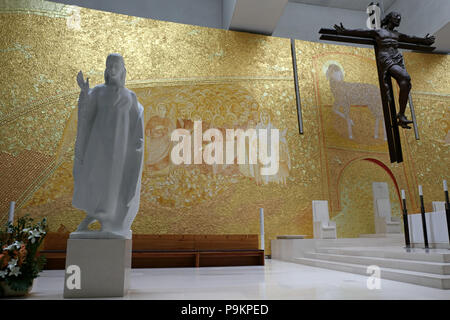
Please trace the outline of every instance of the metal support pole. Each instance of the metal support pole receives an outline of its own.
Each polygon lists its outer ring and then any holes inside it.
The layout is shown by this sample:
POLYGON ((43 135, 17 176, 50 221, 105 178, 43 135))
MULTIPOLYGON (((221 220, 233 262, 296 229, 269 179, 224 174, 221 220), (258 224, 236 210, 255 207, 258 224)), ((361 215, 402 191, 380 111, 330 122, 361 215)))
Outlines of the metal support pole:
POLYGON ((420 140, 419 134, 416 117, 414 108, 412 98, 411 93, 409 93, 409 103, 413 125, 414 129, 415 137, 416 140, 420 140))
POLYGON ((419 185, 419 191, 421 210, 422 226, 423 230, 424 244, 426 249, 428 249, 429 248, 427 232, 427 228, 425 212, 423 196, 422 191, 422 186, 419 185))
POLYGON ((444 180, 444 184, 445 202, 445 209, 446 215, 447 227, 449 239, 449 244, 450 242, 450 209, 449 194, 446 180, 444 180))
POLYGON ((402 190, 402 194, 403 212, 403 220, 404 226, 405 244, 406 248, 410 248, 410 243, 409 226, 407 209, 406 205, 406 201, 404 193, 404 190, 402 190))
POLYGON ((298 118, 299 133, 303 135, 303 129, 302 114, 300 97, 299 90, 298 77, 297 68, 296 55, 295 44, 295 40, 291 38, 290 40, 291 42, 291 53, 293 66, 294 76, 294 81, 296 97, 297 114, 298 118))

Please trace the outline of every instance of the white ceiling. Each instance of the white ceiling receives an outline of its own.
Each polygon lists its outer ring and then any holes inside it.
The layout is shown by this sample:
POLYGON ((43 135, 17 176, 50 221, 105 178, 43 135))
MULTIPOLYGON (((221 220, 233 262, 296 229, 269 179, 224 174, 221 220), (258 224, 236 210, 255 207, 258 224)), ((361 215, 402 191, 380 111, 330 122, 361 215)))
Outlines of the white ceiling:
POLYGON ((221 29, 231 29, 264 34, 272 34, 278 37, 292 38, 310 41, 318 41, 318 31, 321 27, 330 26, 339 21, 344 21, 346 26, 356 28, 364 26, 367 18, 366 8, 370 2, 380 3, 385 12, 389 12, 393 9, 400 12, 405 17, 399 30, 404 33, 422 36, 427 32, 433 33, 437 37, 436 45, 438 52, 450 52, 450 27, 449 22, 450 14, 450 0, 126 0, 49 0, 51 1, 118 13, 154 19, 221 29), (284 10, 279 9, 284 5, 284 10))
POLYGON ((374 1, 368 0, 289 0, 289 2, 299 3, 320 6, 336 8, 353 10, 362 11, 366 11, 367 6, 372 2, 377 3, 383 4, 385 12, 396 0, 372 0, 374 1))
MULTIPOLYGON (((262 34, 271 35, 275 29, 281 16, 283 13, 289 0, 223 0, 223 2, 231 3, 230 7, 232 7, 231 20, 228 29, 231 30, 251 32, 262 34)), ((227 19, 224 15, 223 20, 227 19)))
POLYGON ((436 52, 441 53, 449 53, 450 51, 450 22, 448 22, 448 23, 434 34, 436 38, 436 43, 434 44, 437 48, 436 52))

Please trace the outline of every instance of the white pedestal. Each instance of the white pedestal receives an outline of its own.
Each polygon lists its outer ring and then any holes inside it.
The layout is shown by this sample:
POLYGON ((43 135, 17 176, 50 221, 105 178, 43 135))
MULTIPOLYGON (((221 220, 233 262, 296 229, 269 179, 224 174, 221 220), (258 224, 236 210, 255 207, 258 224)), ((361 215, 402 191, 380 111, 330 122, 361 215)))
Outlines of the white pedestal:
POLYGON ((69 239, 67 243, 66 268, 64 287, 64 298, 119 297, 126 295, 128 291, 131 266, 131 259, 132 239, 69 239), (79 286, 74 286, 76 274, 79 269, 79 286))

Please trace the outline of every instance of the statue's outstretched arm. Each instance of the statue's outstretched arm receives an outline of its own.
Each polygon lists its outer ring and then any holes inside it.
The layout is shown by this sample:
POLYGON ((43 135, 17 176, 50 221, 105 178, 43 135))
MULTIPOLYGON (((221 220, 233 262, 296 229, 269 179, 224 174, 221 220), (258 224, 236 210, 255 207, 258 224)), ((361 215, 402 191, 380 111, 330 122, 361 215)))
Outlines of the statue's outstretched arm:
POLYGON ((346 29, 341 22, 340 25, 334 25, 334 29, 336 30, 339 35, 351 36, 362 37, 368 37, 372 38, 375 37, 375 33, 376 34, 374 30, 366 29, 346 29))
POLYGON ((424 37, 423 38, 421 37, 412 36, 400 33, 399 34, 399 41, 403 42, 419 44, 426 45, 430 45, 434 43, 435 39, 435 37, 428 34, 424 37))

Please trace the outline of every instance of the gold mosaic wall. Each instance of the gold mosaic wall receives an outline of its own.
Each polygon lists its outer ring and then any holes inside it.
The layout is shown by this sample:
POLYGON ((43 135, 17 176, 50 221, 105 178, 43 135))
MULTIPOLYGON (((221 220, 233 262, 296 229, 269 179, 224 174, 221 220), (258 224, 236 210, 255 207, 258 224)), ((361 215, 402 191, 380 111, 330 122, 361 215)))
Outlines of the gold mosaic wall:
POLYGON ((0 153, 1 160, 0 217, 7 211, 9 201, 17 201, 17 215, 30 213, 34 216, 48 216, 51 230, 74 230, 85 214, 71 206, 73 182, 72 173, 73 148, 76 131, 76 107, 79 90, 75 78, 80 69, 90 78, 91 87, 102 83, 105 59, 109 52, 118 52, 124 56, 127 70, 127 87, 135 91, 145 110, 146 136, 146 151, 139 212, 133 225, 134 233, 161 234, 195 234, 259 233, 259 207, 265 208, 266 246, 270 250, 270 240, 281 234, 312 234, 312 200, 327 199, 330 203, 330 217, 337 222, 339 237, 353 237, 374 231, 371 181, 388 181, 394 215, 400 211, 397 189, 407 189, 409 208, 418 211, 416 185, 423 184, 429 211, 433 200, 442 200, 441 179, 448 176, 449 150, 449 60, 447 56, 409 53, 404 56, 413 80, 413 95, 421 136, 421 141, 415 141, 413 132, 402 131, 405 159, 403 164, 390 165, 380 122, 378 139, 374 137, 377 110, 365 100, 376 101, 377 81, 372 50, 300 41, 296 43, 305 135, 298 134, 289 39, 271 37, 178 24, 113 14, 36 0, 10 1, 0 0, 0 64, 3 76, 0 80, 0 153), (246 166, 233 165, 214 171, 207 165, 174 166, 167 158, 167 132, 176 127, 190 128, 192 121, 201 119, 206 124, 219 128, 247 128, 258 124, 278 128, 282 134, 280 145, 281 160, 279 173, 267 181, 257 179, 246 166), (366 90, 332 89, 326 73, 332 65, 340 67, 347 83, 366 84, 376 98, 360 96, 366 90), (347 121, 332 106, 339 99, 339 91, 358 93, 346 112, 352 120, 352 139, 349 139, 347 121))

